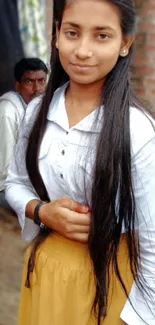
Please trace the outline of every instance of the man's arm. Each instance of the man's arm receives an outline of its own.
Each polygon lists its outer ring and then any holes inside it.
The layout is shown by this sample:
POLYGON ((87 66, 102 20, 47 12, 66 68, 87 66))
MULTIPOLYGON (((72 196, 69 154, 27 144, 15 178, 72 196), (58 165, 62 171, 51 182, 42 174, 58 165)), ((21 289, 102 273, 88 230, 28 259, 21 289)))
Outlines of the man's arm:
POLYGON ((3 115, 2 117, 0 113, 0 190, 4 189, 3 185, 5 180, 7 176, 7 172, 10 162, 14 149, 17 139, 18 130, 15 118, 12 113, 11 116, 3 115))

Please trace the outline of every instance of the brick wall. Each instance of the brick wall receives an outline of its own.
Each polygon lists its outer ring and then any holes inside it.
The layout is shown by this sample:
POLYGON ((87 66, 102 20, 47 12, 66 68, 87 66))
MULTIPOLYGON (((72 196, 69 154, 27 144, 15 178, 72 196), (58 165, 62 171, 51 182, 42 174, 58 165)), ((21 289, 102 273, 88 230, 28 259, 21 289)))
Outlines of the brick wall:
POLYGON ((134 83, 134 87, 139 95, 146 99, 150 104, 153 110, 155 111, 155 0, 136 0, 136 4, 138 12, 138 32, 136 46, 136 51, 134 61, 134 70, 133 68, 134 75, 133 79, 134 83))
MULTIPOLYGON (((155 0, 135 0, 138 13, 138 30, 136 46, 136 51, 133 64, 133 85, 139 95, 144 98, 150 103, 153 110, 155 111, 155 0)), ((52 24, 52 0, 46 0, 46 4, 47 10, 46 8, 47 15, 46 19, 47 27, 47 35, 49 46, 49 53, 50 51, 50 47, 52 24)))

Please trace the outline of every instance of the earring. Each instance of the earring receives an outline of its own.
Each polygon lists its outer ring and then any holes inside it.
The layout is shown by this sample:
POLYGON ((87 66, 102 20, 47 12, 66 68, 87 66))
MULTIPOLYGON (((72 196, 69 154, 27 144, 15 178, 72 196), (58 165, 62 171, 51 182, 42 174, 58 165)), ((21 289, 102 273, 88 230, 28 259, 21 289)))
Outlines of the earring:
POLYGON ((126 56, 127 54, 127 50, 125 49, 124 48, 121 52, 121 56, 126 56))

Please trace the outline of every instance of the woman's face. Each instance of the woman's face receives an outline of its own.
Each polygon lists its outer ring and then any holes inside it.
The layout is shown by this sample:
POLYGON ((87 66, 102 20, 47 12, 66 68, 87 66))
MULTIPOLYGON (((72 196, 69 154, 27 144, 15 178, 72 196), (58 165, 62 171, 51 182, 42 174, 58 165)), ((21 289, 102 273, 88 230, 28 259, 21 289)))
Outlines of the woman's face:
POLYGON ((105 1, 97 0, 72 0, 66 6, 63 16, 60 31, 57 27, 57 40, 56 45, 58 49, 61 63, 64 69, 69 76, 71 80, 79 84, 88 84, 104 80, 107 75, 113 68, 117 62, 122 50, 127 49, 127 55, 131 44, 131 39, 125 39, 122 34, 119 11, 117 7, 105 1))

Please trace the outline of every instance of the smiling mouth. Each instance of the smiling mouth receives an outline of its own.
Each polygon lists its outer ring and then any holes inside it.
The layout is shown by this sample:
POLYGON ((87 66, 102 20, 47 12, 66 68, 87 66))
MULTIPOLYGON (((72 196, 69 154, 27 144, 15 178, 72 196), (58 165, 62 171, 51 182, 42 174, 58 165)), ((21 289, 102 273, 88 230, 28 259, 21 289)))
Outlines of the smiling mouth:
POLYGON ((78 64, 72 63, 73 66, 83 69, 81 68, 91 68, 95 66, 93 65, 89 65, 83 64, 85 65, 81 64, 78 64))

